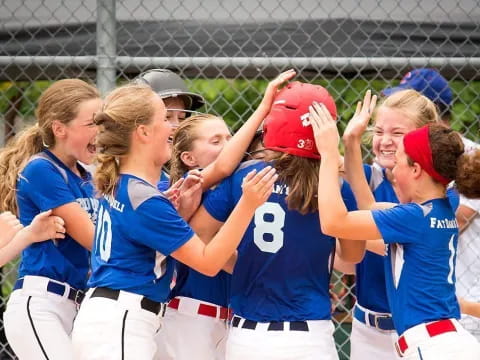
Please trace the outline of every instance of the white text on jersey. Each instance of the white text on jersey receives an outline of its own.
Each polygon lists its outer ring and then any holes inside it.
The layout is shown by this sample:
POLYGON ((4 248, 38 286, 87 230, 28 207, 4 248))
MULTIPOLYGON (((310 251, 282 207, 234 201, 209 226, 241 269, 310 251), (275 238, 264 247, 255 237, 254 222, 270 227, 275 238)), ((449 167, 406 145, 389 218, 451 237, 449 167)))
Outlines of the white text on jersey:
POLYGON ((430 219, 430 228, 445 228, 447 229, 458 228, 458 225, 455 219, 449 219, 447 218, 443 219, 439 219, 432 217, 430 219))
POLYGON ((105 198, 109 203, 112 208, 120 212, 123 212, 124 206, 125 205, 121 203, 112 196, 108 195, 105 196, 105 198))
POLYGON ((289 191, 289 189, 287 185, 283 184, 275 184, 274 186, 273 193, 279 194, 283 194, 288 195, 289 191))

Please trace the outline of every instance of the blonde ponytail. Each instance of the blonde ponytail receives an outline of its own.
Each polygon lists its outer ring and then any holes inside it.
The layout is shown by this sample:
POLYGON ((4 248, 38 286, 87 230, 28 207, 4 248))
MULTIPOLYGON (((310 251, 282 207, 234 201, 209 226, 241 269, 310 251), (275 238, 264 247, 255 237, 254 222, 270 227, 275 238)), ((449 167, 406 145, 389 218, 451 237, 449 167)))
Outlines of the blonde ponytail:
POLYGON ((151 123, 154 111, 152 100, 156 95, 148 85, 130 84, 118 88, 112 91, 106 98, 102 112, 95 115, 94 121, 99 131, 96 139, 97 153, 95 161, 98 165, 95 173, 94 182, 100 196, 106 195, 113 196, 119 176, 119 161, 121 157, 128 154, 130 150, 130 139, 132 133, 138 125, 151 123))
POLYGON ((0 211, 10 211, 18 216, 18 209, 16 195, 16 187, 18 175, 23 169, 29 158, 33 155, 41 151, 43 147, 43 143, 40 129, 36 124, 24 130, 15 137, 11 139, 5 147, 0 153, 0 211))

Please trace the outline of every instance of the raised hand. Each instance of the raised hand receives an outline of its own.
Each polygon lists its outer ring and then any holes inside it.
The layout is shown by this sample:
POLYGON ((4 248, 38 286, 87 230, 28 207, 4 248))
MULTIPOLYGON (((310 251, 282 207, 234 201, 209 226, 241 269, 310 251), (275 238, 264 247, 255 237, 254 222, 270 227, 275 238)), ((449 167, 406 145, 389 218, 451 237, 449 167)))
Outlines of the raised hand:
POLYGON ((296 74, 295 70, 291 69, 286 71, 279 74, 276 78, 269 82, 265 91, 265 93, 260 106, 263 107, 269 111, 277 94, 279 87, 286 82, 292 79, 296 74))
POLYGON ((367 90, 364 97, 363 104, 360 100, 357 104, 356 110, 354 115, 348 124, 344 132, 343 137, 344 141, 355 140, 359 140, 366 130, 372 114, 375 108, 377 100, 377 95, 371 95, 371 90, 367 90))
POLYGON ((257 173, 256 170, 253 170, 246 175, 243 180, 242 185, 243 194, 242 197, 250 204, 256 208, 263 204, 269 197, 273 190, 273 186, 275 182, 278 178, 278 174, 276 174, 276 170, 270 166, 268 166, 263 169, 257 173))
POLYGON ((15 215, 8 211, 0 214, 0 232, 2 239, 1 243, 6 243, 10 241, 14 237, 17 232, 23 228, 23 226, 20 222, 15 215))
POLYGON ((31 223, 22 230, 28 232, 28 238, 30 242, 38 242, 52 239, 61 239, 65 238, 65 233, 66 231, 64 221, 61 217, 51 215, 53 210, 49 210, 39 214, 33 219, 31 223))
POLYGON ((338 154, 339 135, 336 122, 332 117, 326 106, 322 103, 320 104, 315 102, 310 108, 310 120, 313 130, 317 148, 321 156, 331 153, 338 154))

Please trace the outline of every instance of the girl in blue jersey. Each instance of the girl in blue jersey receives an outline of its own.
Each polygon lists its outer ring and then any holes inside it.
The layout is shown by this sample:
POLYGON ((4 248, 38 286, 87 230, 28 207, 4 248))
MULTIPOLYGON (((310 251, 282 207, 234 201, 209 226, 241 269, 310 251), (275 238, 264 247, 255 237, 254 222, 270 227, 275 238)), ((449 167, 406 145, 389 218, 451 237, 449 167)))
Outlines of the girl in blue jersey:
MULTIPOLYGON (((171 353, 171 357, 178 360, 194 358, 200 360, 225 359, 225 343, 227 331, 226 322, 228 315, 228 299, 230 284, 230 275, 223 271, 214 277, 207 277, 183 264, 177 262, 177 271, 176 284, 171 293, 172 299, 169 303, 164 321, 164 330, 159 333, 159 347, 166 347, 171 353), (184 343, 185 337, 190 339, 188 348, 184 343)), ((240 160, 252 136, 270 110, 279 85, 296 75, 292 69, 282 73, 270 82, 266 89, 264 98, 254 113, 237 132, 233 138, 224 121, 216 116, 207 114, 194 115, 181 123, 174 135, 170 174, 172 184, 183 177, 185 173, 193 169, 202 169, 203 187, 205 192, 213 185, 232 172, 240 160)), ((166 358, 165 353, 156 358, 166 358)))
MULTIPOLYGON (((241 179, 252 169, 259 171, 271 165, 277 169, 280 178, 267 202, 257 210, 237 250, 238 258, 232 258, 228 265, 233 269, 230 302, 234 314, 227 342, 226 359, 338 359, 333 337, 333 325, 331 321, 329 286, 331 263, 330 259, 333 254, 335 238, 321 234, 316 202, 319 156, 314 143, 313 133, 307 117, 309 105, 314 101, 324 102, 335 117, 336 111, 335 103, 327 91, 320 86, 295 82, 288 85, 277 94, 272 108, 264 123, 264 144, 269 156, 265 161, 248 161, 242 164, 233 175, 224 180, 214 189, 206 195, 202 206, 191 221, 192 227, 209 237, 222 227, 241 195, 241 179)), ((359 260, 363 252, 353 251, 345 254, 342 240, 339 252, 343 257, 359 260)), ((353 201, 353 195, 345 190, 345 196, 353 201)))
POLYGON ((41 95, 36 112, 37 123, 18 135, 0 154, 0 189, 2 209, 17 214, 23 226, 29 225, 37 214, 51 209, 53 214, 65 220, 66 238, 60 241, 54 240, 32 244, 23 251, 18 276, 4 316, 6 335, 11 346, 20 359, 46 358, 51 359, 73 359, 70 336, 78 305, 85 289, 89 264, 88 258, 93 239, 95 211, 98 203, 93 197, 93 186, 90 175, 80 163, 89 164, 94 160, 96 128, 93 122, 93 114, 100 110, 102 102, 96 89, 83 81, 75 79, 66 79, 54 83, 41 95))
MULTIPOLYGON (((311 109, 311 119, 322 159, 318 188, 327 189, 329 195, 318 199, 322 229, 328 234, 355 240, 372 240, 382 238, 387 245, 384 267, 388 298, 395 328, 399 335, 396 345, 399 355, 408 359, 478 359, 480 355, 480 344, 458 323, 459 309, 455 294, 455 280, 454 267, 458 230, 454 211, 446 196, 446 185, 455 179, 459 192, 469 197, 480 197, 480 151, 471 156, 463 154, 463 145, 459 135, 442 125, 432 124, 413 131, 404 136, 396 152, 393 173, 397 193, 401 204, 388 209, 378 210, 363 210, 348 212, 340 196, 335 174, 339 159, 338 146, 338 130, 327 110, 320 104, 311 109)), ((363 174, 358 175, 364 179, 361 191, 355 191, 356 197, 370 203, 373 209, 374 200, 363 174)))
MULTIPOLYGON (((371 97, 371 92, 367 91, 363 104, 359 104, 353 118, 349 123, 343 135, 343 139, 345 146, 345 162, 346 176, 348 181, 355 190, 358 179, 357 173, 364 171, 376 201, 380 202, 399 203, 393 185, 393 179, 392 170, 394 166, 394 154, 406 133, 430 123, 440 122, 435 106, 430 100, 414 90, 404 90, 396 93, 384 99, 375 111, 376 96, 371 97), (372 151, 375 157, 373 165, 362 165, 361 146, 361 140, 372 114, 374 118, 372 142, 372 151)), ((385 276, 383 269, 383 258, 385 246, 382 240, 367 241, 367 251, 363 260, 356 267, 356 292, 357 302, 353 312, 354 317, 351 336, 351 360, 365 360, 375 357, 387 360, 399 358, 394 346, 396 337, 386 293, 385 276)), ((359 209, 366 209, 360 200, 357 205, 359 209)))
MULTIPOLYGON (((226 333, 226 321, 228 317, 228 299, 230 280, 230 275, 221 270, 215 277, 206 276, 181 263, 176 263, 177 274, 175 285, 171 293, 171 298, 163 321, 164 327, 159 333, 159 347, 165 348, 171 359, 203 359, 208 360, 224 358, 226 333), (185 347, 185 339, 189 339, 189 345, 185 347)), ((173 183, 182 178, 184 174, 193 169, 205 169, 205 176, 209 176, 210 169, 208 167, 218 156, 223 147, 231 139, 231 134, 224 120, 214 115, 206 114, 193 116, 182 122, 175 132, 173 139, 173 147, 170 174, 170 179, 173 183)), ((167 354, 157 355, 157 359, 167 359, 167 354)))
POLYGON ((172 257, 198 271, 210 276, 216 275, 235 250, 256 208, 264 202, 271 192, 276 177, 274 169, 267 168, 262 171, 249 173, 243 181, 243 196, 226 225, 207 246, 193 231, 186 222, 198 205, 201 193, 201 177, 197 184, 192 186, 191 196, 184 198, 189 204, 180 204, 179 210, 182 218, 173 206, 157 188, 162 166, 170 157, 172 128, 166 117, 166 110, 161 98, 145 85, 128 85, 115 90, 106 98, 103 110, 95 116, 95 121, 99 126, 97 145, 99 151, 95 182, 101 197, 91 262, 92 272, 89 282, 90 289, 76 319, 72 336, 76 359, 152 359, 157 351, 154 337, 160 325, 160 316, 164 313, 173 271, 172 257))

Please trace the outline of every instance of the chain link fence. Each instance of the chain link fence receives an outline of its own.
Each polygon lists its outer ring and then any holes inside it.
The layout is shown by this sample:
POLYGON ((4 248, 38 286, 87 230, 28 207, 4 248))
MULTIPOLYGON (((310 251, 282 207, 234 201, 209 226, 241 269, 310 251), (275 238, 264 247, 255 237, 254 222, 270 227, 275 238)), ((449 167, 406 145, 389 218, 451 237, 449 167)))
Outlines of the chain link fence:
MULTIPOLYGON (((343 127, 354 112, 354 106, 368 87, 378 92, 389 86, 396 85, 406 72, 415 67, 433 67, 448 79, 454 94, 454 104, 452 108, 452 126, 472 140, 479 141, 480 95, 480 2, 476 0, 441 1, 341 0, 335 2, 323 0, 202 0, 142 0, 137 2, 122 0, 0 0, 0 77, 1 145, 26 124, 32 122, 35 105, 39 95, 52 81, 68 77, 77 77, 94 81, 103 93, 147 69, 158 67, 173 69, 186 79, 191 90, 201 93, 207 101, 206 111, 222 115, 234 130, 254 111, 270 78, 291 67, 298 71, 297 79, 321 84, 328 88, 336 100, 339 110, 340 123, 343 127)), ((336 339, 341 359, 349 359, 348 334, 350 330, 354 277, 335 272, 332 278, 333 290, 339 297, 334 317, 337 324, 336 339)), ((1 306, 5 305, 15 277, 16 264, 10 264, 3 269, 1 306)), ((14 358, 1 337, 0 359, 14 358)))

